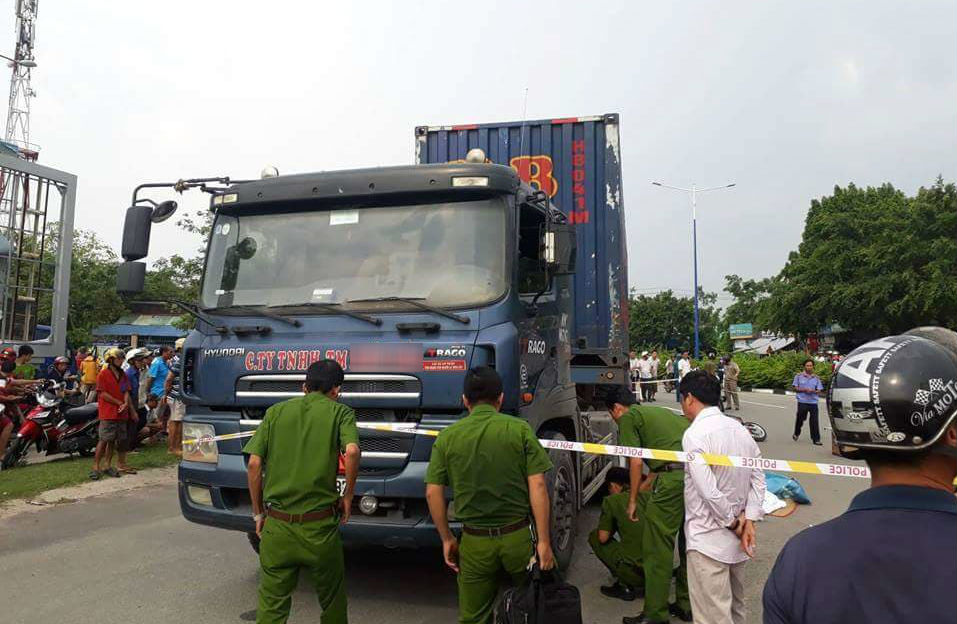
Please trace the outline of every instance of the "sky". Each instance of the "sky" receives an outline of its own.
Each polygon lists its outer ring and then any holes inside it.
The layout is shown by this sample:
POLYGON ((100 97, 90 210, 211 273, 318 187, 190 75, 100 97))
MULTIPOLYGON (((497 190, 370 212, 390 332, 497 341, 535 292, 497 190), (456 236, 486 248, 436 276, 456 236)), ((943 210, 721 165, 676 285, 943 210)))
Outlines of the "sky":
MULTIPOLYGON (((706 291, 721 291, 727 273, 756 279, 777 273, 799 243, 809 202, 851 182, 863 187, 888 182, 910 193, 941 175, 957 181, 957 4, 951 0, 615 2, 415 2, 234 2, 168 0, 162 3, 40 0, 30 141, 41 146, 40 162, 78 175, 76 227, 93 231, 118 250, 124 213, 133 187, 142 182, 219 175, 250 179, 268 164, 286 173, 412 163, 414 126, 521 120, 526 89, 529 120, 619 112, 631 287, 644 294, 663 289, 692 293, 691 212, 688 195, 651 186, 654 180, 677 186, 737 184, 735 188, 698 196, 698 246, 700 281, 706 291)), ((171 221, 153 228, 151 256, 195 253, 201 242, 179 231, 171 221)), ((13 0, 0 4, 0 53, 11 54, 14 44, 13 0)), ((207 197, 198 193, 178 198, 182 208, 203 208, 207 197)))

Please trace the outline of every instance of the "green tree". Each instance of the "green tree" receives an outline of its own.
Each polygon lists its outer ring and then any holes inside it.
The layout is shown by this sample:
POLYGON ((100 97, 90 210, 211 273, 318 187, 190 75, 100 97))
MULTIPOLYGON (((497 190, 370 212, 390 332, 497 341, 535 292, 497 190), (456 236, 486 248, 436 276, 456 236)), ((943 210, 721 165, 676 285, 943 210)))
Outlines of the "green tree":
POLYGON ((73 252, 71 264, 70 303, 67 319, 67 344, 73 347, 93 343, 92 329, 99 325, 113 322, 120 316, 128 311, 126 303, 122 297, 116 293, 115 286, 118 259, 111 247, 102 241, 91 231, 76 230, 73 242, 73 252))
MULTIPOLYGON (((630 308, 630 317, 629 326, 630 342, 633 348, 662 347, 668 349, 683 348, 692 349, 694 342, 694 306, 692 297, 676 297, 672 291, 666 290, 652 296, 632 294, 629 304, 630 308)), ((715 306, 717 299, 716 294, 699 291, 699 334, 702 352, 716 348, 720 332, 720 315, 715 306)))
POLYGON ((724 315, 725 325, 744 323, 751 323, 757 328, 762 328, 768 319, 768 308, 767 303, 773 287, 773 278, 766 278, 758 280, 744 279, 735 274, 725 276, 726 283, 724 290, 734 298, 734 302, 726 308, 724 315))
POLYGON ((915 197, 910 198, 889 184, 861 189, 852 184, 845 188, 835 187, 833 195, 812 202, 799 249, 792 253, 780 274, 770 285, 770 297, 766 306, 768 328, 805 334, 836 322, 864 337, 900 332, 921 324, 957 325, 957 189, 939 178, 932 187, 920 189, 915 197))

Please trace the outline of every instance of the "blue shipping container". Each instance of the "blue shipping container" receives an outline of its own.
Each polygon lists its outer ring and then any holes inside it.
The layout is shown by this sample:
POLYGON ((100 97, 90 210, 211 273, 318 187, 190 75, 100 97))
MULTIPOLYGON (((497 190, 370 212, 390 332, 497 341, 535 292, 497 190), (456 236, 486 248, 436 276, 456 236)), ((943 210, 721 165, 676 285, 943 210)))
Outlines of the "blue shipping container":
POLYGON ((470 148, 482 148, 491 162, 511 166, 532 186, 547 193, 555 205, 568 215, 569 222, 576 225, 578 249, 575 282, 575 311, 573 345, 576 354, 624 354, 628 348, 628 304, 627 254, 622 195, 618 113, 597 116, 530 121, 416 128, 416 160, 419 165, 463 161, 470 148))

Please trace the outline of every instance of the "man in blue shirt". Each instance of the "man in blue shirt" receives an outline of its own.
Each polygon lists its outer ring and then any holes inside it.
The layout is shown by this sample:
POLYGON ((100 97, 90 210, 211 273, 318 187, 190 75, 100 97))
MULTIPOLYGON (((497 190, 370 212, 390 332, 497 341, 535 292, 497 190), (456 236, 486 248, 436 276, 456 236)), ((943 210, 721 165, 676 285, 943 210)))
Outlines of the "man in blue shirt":
POLYGON ((819 395, 824 389, 820 378, 814 374, 814 362, 811 358, 804 361, 804 370, 795 376, 792 385, 797 392, 797 409, 793 437, 796 442, 800 436, 805 419, 810 415, 810 431, 813 444, 822 445, 819 427, 818 401, 819 395))
POLYGON ((764 624, 836 624, 840 623, 957 622, 957 501, 953 494, 953 481, 957 474, 957 334, 948 330, 920 328, 911 335, 891 336, 863 345, 850 354, 834 373, 828 398, 829 415, 836 441, 843 457, 866 460, 871 472, 872 487, 855 497, 844 515, 799 533, 782 550, 763 590, 764 624), (937 339, 946 332, 946 340, 937 339))
POLYGON ((152 382, 149 392, 161 398, 161 403, 165 397, 165 383, 170 371, 170 361, 174 354, 173 349, 167 345, 163 345, 159 350, 159 357, 154 359, 150 366, 149 373, 152 382))

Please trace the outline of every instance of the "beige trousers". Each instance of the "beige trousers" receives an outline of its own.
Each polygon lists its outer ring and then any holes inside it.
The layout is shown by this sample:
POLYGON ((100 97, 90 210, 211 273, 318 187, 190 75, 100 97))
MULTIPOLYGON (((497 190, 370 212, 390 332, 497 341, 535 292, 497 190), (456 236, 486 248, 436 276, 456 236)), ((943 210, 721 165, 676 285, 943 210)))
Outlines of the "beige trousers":
POLYGON ((738 381, 725 379, 724 382, 724 386, 728 400, 727 408, 730 408, 733 402, 735 409, 740 409, 738 390, 738 381))
POLYGON ((728 564, 717 561, 697 551, 687 552, 688 579, 694 624, 746 624, 744 596, 744 562, 736 564, 728 564))

